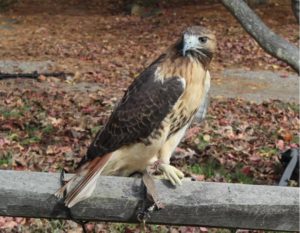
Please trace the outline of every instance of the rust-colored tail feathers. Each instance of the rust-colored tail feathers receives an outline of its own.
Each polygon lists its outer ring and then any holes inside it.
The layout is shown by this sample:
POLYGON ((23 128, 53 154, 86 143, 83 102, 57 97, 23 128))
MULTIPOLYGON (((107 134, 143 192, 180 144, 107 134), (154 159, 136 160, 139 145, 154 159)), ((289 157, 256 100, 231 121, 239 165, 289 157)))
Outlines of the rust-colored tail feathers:
POLYGON ((100 157, 97 157, 85 166, 79 169, 79 171, 62 187, 54 195, 59 198, 63 198, 65 190, 67 193, 64 202, 67 207, 70 208, 79 202, 86 199, 90 197, 96 186, 96 182, 98 177, 107 163, 110 158, 112 154, 110 153, 100 157), (78 179, 81 179, 74 185, 73 183, 78 179))

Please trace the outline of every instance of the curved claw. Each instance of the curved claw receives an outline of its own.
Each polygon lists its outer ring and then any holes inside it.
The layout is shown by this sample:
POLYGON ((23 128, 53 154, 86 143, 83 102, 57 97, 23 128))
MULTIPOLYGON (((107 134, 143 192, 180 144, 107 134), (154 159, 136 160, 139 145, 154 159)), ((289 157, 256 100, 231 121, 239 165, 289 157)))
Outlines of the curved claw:
POLYGON ((170 181, 174 186, 182 184, 181 179, 184 178, 184 174, 179 170, 173 166, 172 166, 168 164, 161 163, 158 165, 158 169, 163 172, 164 175, 166 179, 170 180, 170 181))

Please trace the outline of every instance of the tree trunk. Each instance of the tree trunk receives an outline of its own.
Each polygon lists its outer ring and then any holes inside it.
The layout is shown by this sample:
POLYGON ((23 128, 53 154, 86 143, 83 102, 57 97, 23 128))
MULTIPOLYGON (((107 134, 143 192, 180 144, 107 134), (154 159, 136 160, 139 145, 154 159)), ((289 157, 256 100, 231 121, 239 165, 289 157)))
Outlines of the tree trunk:
POLYGON ((300 4, 300 0, 291 0, 292 9, 295 17, 296 17, 297 22, 299 23, 299 18, 300 4))
POLYGON ((299 57, 298 48, 276 34, 267 27, 262 21, 249 7, 243 0, 221 0, 223 4, 233 15, 239 22, 242 26, 259 44, 264 50, 273 56, 285 62, 289 65, 295 70, 299 73, 299 57))
POLYGON ((0 11, 6 10, 6 9, 17 2, 17 0, 0 0, 0 11))

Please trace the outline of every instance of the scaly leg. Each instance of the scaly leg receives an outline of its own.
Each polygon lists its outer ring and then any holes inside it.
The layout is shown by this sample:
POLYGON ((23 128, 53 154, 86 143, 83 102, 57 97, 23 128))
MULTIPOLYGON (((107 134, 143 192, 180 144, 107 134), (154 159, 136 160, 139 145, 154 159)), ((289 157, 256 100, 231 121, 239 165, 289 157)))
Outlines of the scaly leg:
POLYGON ((182 183, 181 180, 182 179, 184 178, 184 174, 179 170, 175 167, 166 163, 163 162, 159 160, 157 161, 156 161, 155 165, 157 169, 158 170, 162 172, 165 179, 168 179, 174 186, 183 184, 182 183))
POLYGON ((180 130, 169 138, 165 143, 159 152, 158 156, 158 160, 155 163, 157 169, 161 171, 166 179, 170 180, 170 182, 174 185, 181 185, 181 179, 184 178, 184 174, 179 170, 170 164, 170 158, 173 152, 176 148, 182 138, 183 137, 188 126, 188 124, 180 130))

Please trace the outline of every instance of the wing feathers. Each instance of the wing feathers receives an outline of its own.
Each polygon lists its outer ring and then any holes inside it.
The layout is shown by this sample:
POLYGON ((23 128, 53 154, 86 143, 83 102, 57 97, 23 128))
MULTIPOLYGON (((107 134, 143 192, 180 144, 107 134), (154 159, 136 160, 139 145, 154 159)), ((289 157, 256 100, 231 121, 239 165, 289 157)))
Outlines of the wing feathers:
POLYGON ((170 77, 162 81, 156 78, 156 74, 157 64, 154 64, 148 68, 131 84, 118 105, 111 115, 103 130, 98 133, 88 150, 87 155, 80 163, 81 164, 94 159, 94 158, 114 151, 125 145, 142 142, 149 137, 154 130, 159 128, 163 120, 171 110, 183 92, 185 87, 181 77, 170 77))
POLYGON ((67 189, 68 193, 66 197, 65 204, 69 207, 71 207, 80 201, 90 196, 96 185, 96 179, 100 174, 106 163, 111 156, 111 152, 115 151, 123 146, 141 142, 147 145, 149 135, 160 127, 164 119, 171 111, 173 107, 184 91, 185 86, 181 78, 177 77, 170 77, 162 81, 155 76, 157 67, 157 62, 144 71, 130 86, 126 92, 118 105, 111 115, 107 123, 102 131, 98 132, 94 140, 91 144, 85 157, 80 161, 81 171, 86 171, 82 179, 77 183, 75 187, 71 189, 71 184, 66 184, 62 189, 67 189))

